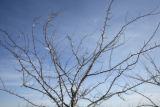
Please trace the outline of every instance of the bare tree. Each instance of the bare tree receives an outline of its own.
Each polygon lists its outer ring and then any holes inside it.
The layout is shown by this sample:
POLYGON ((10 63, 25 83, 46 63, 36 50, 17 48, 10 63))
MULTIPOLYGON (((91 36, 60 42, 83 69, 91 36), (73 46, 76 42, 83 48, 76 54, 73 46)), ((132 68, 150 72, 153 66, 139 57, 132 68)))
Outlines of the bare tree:
MULTIPOLYGON (((128 56, 120 61, 112 65, 113 50, 114 51, 123 45, 125 43, 121 39, 125 32, 126 28, 135 22, 149 16, 158 15, 153 11, 148 13, 134 18, 124 24, 114 36, 110 36, 110 38, 106 40, 106 35, 108 24, 110 20, 110 16, 112 5, 114 0, 111 0, 107 9, 103 27, 101 34, 100 34, 95 46, 94 49, 88 51, 83 49, 84 43, 86 39, 90 37, 89 35, 83 37, 78 44, 74 44, 74 40, 71 36, 67 35, 65 40, 67 40, 69 44, 70 48, 70 52, 66 53, 60 50, 61 43, 56 40, 56 35, 55 31, 52 32, 50 28, 52 27, 54 19, 58 16, 59 12, 50 14, 48 19, 43 26, 43 38, 38 39, 35 33, 35 26, 37 22, 37 18, 33 21, 32 30, 32 34, 30 35, 23 34, 17 38, 13 38, 6 30, 0 29, 2 40, 0 41, 0 45, 10 52, 17 60, 20 68, 17 70, 22 74, 23 78, 23 86, 28 89, 38 92, 43 95, 49 98, 56 106, 61 107, 75 107, 79 105, 82 101, 86 101, 85 106, 89 107, 98 105, 114 96, 117 96, 122 99, 124 98, 121 95, 125 94, 140 85, 147 81, 140 81, 130 85, 126 80, 120 87, 121 78, 129 78, 124 75, 127 71, 131 71, 138 62, 141 55, 149 51, 160 47, 160 44, 156 44, 149 47, 148 46, 156 34, 159 28, 160 24, 159 22, 155 29, 150 37, 138 51, 134 53, 128 53, 128 56), (47 69, 46 64, 49 64, 50 69, 47 69), (105 65, 107 61, 108 66, 105 65)), ((5 83, 1 80, 3 86, 0 90, 14 95, 26 101, 34 106, 42 107, 42 105, 36 104, 28 99, 6 88, 5 83)))
POLYGON ((150 102, 148 103, 143 103, 143 105, 141 101, 136 107, 159 107, 158 104, 155 103, 149 96, 145 95, 141 92, 135 91, 134 89, 134 92, 143 97, 144 98, 146 98, 144 99, 150 102))
MULTIPOLYGON (((145 72, 143 72, 147 74, 147 76, 143 76, 139 75, 133 76, 129 75, 131 76, 128 76, 136 80, 147 83, 148 84, 150 84, 157 87, 158 86, 159 88, 160 84, 160 69, 158 64, 157 62, 158 58, 157 56, 155 61, 150 54, 143 54, 144 58, 146 59, 145 62, 147 62, 148 60, 149 64, 143 64, 145 69, 145 72)), ((134 90, 134 92, 135 92, 143 97, 148 101, 149 101, 149 104, 143 103, 145 104, 140 104, 136 107, 147 107, 145 106, 150 107, 159 107, 160 105, 160 103, 157 103, 148 96, 144 94, 141 92, 141 93, 134 90)))

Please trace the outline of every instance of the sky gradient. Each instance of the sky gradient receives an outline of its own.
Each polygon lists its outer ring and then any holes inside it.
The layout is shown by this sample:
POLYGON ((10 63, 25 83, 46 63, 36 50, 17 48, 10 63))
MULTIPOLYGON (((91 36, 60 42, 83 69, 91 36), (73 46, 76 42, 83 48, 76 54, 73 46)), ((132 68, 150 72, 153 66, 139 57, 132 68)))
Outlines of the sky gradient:
MULTIPOLYGON (((54 25, 57 32, 58 38, 60 38, 66 35, 69 35, 77 40, 77 38, 81 37, 86 34, 92 34, 96 36, 102 30, 105 15, 105 11, 108 5, 109 0, 0 0, 0 28, 7 30, 11 34, 13 35, 13 38, 21 32, 25 32, 29 34, 31 33, 32 22, 35 17, 41 17, 40 21, 40 25, 44 23, 50 13, 60 11, 59 15, 56 19, 55 25, 54 25)), ((112 8, 111 15, 110 27, 112 30, 108 31, 110 35, 117 31, 118 31, 120 26, 125 23, 126 16, 128 20, 139 15, 146 13, 152 9, 159 8, 155 11, 160 11, 160 1, 158 0, 115 0, 112 8)), ((130 42, 124 47, 127 51, 120 52, 125 55, 128 51, 132 52, 139 48, 138 46, 142 45, 143 41, 147 40, 149 36, 157 24, 160 20, 160 16, 155 16, 146 18, 142 21, 134 24, 127 29, 126 35, 127 35, 125 39, 130 42), (127 47, 128 44, 131 47, 127 47)), ((17 63, 13 56, 9 54, 6 50, 0 47, 0 77, 5 81, 7 86, 12 89, 24 94, 24 96, 33 96, 30 98, 37 99, 34 101, 38 102, 42 100, 37 98, 32 94, 25 93, 25 90, 23 90, 18 87, 21 83, 21 75, 15 71, 15 68, 18 67, 16 63, 17 63)), ((24 101, 16 97, 0 91, 0 107, 18 107, 19 104, 21 107, 26 104, 24 101)), ((128 107, 128 103, 126 104, 125 102, 117 100, 109 100, 107 104, 110 104, 109 107, 119 107, 113 102, 116 101, 121 103, 120 107, 128 107)), ((149 91, 145 90, 148 94, 152 93, 154 95, 158 98, 160 95, 156 93, 160 93, 159 88, 156 87, 149 91)), ((134 95, 129 98, 132 104, 134 98, 141 99, 134 95)), ((37 34, 41 34, 42 29, 37 30, 37 34)), ((156 36, 155 41, 160 40, 160 36, 156 36)), ((120 60, 119 55, 112 60, 120 60)), ((49 104, 47 99, 44 103, 49 104)), ((158 51, 153 54, 158 55, 158 51)), ((92 44, 87 45, 91 48, 92 44)), ((153 86, 144 86, 150 88, 153 86)), ((119 53, 121 49, 117 51, 119 53)))

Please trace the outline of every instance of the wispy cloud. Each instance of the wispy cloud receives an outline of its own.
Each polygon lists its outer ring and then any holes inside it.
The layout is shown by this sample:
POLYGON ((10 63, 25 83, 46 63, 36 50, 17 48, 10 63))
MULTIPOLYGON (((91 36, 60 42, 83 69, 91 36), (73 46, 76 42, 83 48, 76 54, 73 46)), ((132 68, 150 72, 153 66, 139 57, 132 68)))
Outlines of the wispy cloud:
POLYGON ((4 79, 5 80, 16 80, 21 78, 23 76, 19 73, 13 72, 0 72, 0 78, 4 79))

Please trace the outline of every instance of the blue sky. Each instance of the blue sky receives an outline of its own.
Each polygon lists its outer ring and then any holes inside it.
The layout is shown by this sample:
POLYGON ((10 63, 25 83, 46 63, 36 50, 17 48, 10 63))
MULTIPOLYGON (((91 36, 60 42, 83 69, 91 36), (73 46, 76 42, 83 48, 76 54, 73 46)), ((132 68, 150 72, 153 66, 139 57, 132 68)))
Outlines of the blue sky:
MULTIPOLYGON (((68 34, 76 40, 80 37, 86 34, 92 34, 96 37, 97 34, 99 34, 103 26, 104 19, 105 15, 105 11, 108 5, 109 0, 0 0, 0 27, 8 31, 14 37, 21 32, 25 32, 29 34, 31 33, 31 29, 33 18, 41 16, 41 24, 43 24, 46 19, 51 12, 55 12, 61 10, 60 15, 56 18, 55 27, 57 32, 58 38, 60 38, 68 34)), ((125 18, 131 19, 132 18, 145 13, 160 6, 160 0, 115 0, 111 13, 112 20, 109 23, 111 26, 108 34, 112 34, 117 31, 118 31, 120 26, 125 23, 125 18)), ((125 55, 129 52, 135 51, 135 50, 140 48, 139 46, 143 44, 143 43, 149 36, 155 27, 160 18, 159 16, 149 17, 144 19, 144 20, 134 24, 127 29, 126 36, 126 40, 130 42, 122 48, 127 51, 122 52, 119 50, 116 51, 117 53, 120 52, 125 55), (128 44, 131 47, 127 47, 128 44)), ((5 50, 0 46, 0 77, 5 80, 9 88, 16 89, 25 95, 25 91, 18 88, 18 85, 21 84, 20 79, 21 75, 15 72, 14 70, 17 66, 15 59, 5 50)), ((0 107, 15 107, 19 104, 25 104, 23 101, 11 95, 7 94, 3 92, 0 92, 0 107)), ((94 42, 94 36, 88 44, 89 48, 92 48, 92 39, 94 42)), ((122 56, 120 59, 118 55, 112 60, 119 60, 124 57, 122 56)), ((118 106, 113 104, 114 100, 109 102, 114 107, 118 106)), ((157 88, 156 88, 151 92, 158 93, 157 88)), ((159 40, 160 38, 158 35, 155 40, 159 40)), ((158 52, 155 52, 155 55, 158 55, 158 52)), ((122 107, 124 107, 125 104, 122 103, 122 107)), ((36 31, 41 32, 41 29, 36 31)), ((136 97, 134 96, 131 100, 136 97)), ((158 10, 160 11, 158 7, 158 10)), ((36 97, 31 97, 34 98, 36 97)))

